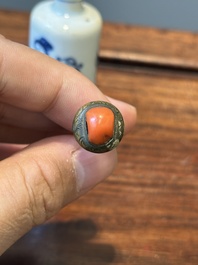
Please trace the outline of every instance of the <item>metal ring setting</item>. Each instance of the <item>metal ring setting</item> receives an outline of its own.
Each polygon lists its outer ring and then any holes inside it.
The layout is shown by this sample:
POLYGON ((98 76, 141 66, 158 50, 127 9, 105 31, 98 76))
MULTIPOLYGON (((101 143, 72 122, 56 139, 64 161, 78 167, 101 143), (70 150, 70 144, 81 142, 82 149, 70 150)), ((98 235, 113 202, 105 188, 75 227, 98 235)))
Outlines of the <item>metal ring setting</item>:
POLYGON ((101 101, 94 101, 88 103, 81 108, 79 110, 75 116, 73 123, 73 132, 76 139, 79 144, 85 149, 91 152, 98 153, 102 153, 110 151, 116 147, 117 147, 123 136, 124 132, 124 121, 122 115, 118 109, 113 105, 107 102, 101 101), (94 108, 98 108, 99 107, 104 107, 109 109, 113 112, 114 116, 114 122, 113 135, 107 142, 100 144, 94 144, 89 141, 88 134, 88 130, 86 118, 86 114, 89 110, 94 108))

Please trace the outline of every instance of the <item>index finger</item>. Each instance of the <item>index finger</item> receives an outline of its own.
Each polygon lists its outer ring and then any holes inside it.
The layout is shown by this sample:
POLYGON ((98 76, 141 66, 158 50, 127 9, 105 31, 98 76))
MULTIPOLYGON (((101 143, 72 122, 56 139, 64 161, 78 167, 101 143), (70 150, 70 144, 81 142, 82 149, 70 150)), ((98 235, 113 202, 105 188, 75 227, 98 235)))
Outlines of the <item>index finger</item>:
POLYGON ((23 45, 15 43, 5 39, 0 39, 0 101, 26 110, 44 113, 49 118, 66 129, 71 130, 73 118, 76 112, 81 106, 90 101, 101 100, 108 101, 107 97, 91 82, 77 71, 74 69, 29 48, 23 45))

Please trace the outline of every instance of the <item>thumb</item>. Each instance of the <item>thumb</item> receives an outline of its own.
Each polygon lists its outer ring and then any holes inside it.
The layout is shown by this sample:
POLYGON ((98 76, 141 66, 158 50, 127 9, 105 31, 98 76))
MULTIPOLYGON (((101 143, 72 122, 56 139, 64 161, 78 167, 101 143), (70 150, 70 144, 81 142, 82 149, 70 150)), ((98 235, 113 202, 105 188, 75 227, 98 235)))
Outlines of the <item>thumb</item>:
POLYGON ((32 228, 33 226, 41 224, 58 212, 63 206, 74 200, 89 190, 106 177, 111 174, 116 162, 116 151, 100 154, 94 154, 81 149, 72 136, 60 136, 46 139, 29 146, 16 154, 0 162, 0 255, 18 239, 32 228))

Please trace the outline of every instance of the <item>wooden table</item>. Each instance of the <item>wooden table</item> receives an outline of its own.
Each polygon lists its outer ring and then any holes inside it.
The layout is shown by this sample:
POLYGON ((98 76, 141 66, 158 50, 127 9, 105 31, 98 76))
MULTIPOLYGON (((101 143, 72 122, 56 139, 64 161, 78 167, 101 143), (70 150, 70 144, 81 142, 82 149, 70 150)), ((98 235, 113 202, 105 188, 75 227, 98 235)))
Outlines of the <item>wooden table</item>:
MULTIPOLYGON (((47 224, 36 228, 18 242, 0 258, 0 264, 56 265, 113 264, 152 265, 181 265, 198 264, 198 91, 198 34, 105 23, 103 30, 100 53, 100 60, 97 83, 101 90, 108 95, 128 102, 136 106, 138 113, 138 121, 135 130, 123 140, 118 149, 119 157, 119 163, 113 175, 82 198, 65 208, 47 224)), ((28 14, 4 11, 0 11, 0 33, 13 40, 26 44, 28 33, 28 14)))

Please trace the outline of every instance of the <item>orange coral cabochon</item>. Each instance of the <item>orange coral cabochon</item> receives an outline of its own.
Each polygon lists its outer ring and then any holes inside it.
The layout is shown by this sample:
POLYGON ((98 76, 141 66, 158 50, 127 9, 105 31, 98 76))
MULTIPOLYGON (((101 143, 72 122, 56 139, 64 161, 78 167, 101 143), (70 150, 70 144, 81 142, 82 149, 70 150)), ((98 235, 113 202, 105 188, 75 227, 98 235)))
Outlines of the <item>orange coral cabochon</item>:
POLYGON ((109 102, 101 101, 93 101, 87 103, 78 110, 74 118, 72 128, 75 137, 77 141, 82 147, 91 152, 98 153, 102 153, 110 151, 117 147, 123 136, 124 132, 124 121, 122 115, 118 109, 109 102))
POLYGON ((88 138, 91 144, 92 143, 97 145, 99 144, 103 144, 107 142, 113 137, 114 131, 114 120, 115 122, 114 114, 111 109, 104 107, 95 107, 97 108, 92 108, 86 112, 86 118, 88 133, 88 138))

